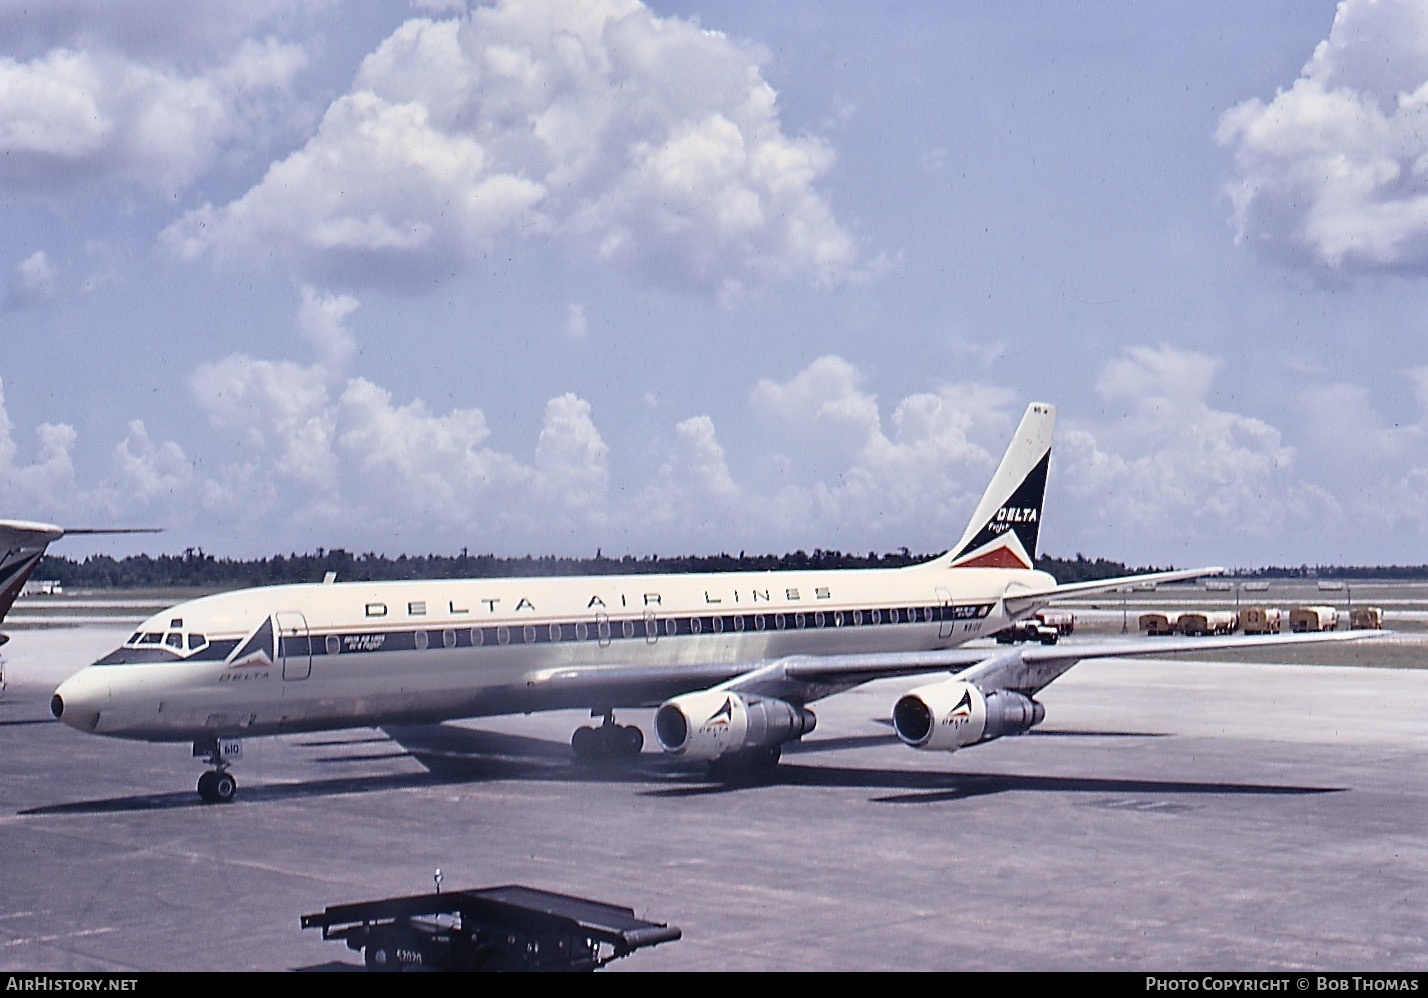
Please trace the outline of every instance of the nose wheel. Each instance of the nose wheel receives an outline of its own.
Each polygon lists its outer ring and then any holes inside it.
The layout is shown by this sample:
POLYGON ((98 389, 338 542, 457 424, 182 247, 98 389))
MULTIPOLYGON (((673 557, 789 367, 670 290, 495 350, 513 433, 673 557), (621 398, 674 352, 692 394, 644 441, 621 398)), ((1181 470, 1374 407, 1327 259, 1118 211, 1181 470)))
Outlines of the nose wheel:
POLYGON ((202 757, 214 768, 202 774, 197 783, 197 792, 205 803, 228 803, 235 797, 237 787, 236 778, 227 770, 233 758, 241 756, 241 742, 237 740, 220 741, 216 739, 193 742, 193 757, 202 757))
POLYGON ((237 786, 235 778, 229 773, 223 770, 213 770, 203 773, 198 781, 197 790, 201 798, 207 803, 226 803, 232 800, 236 792, 237 786))

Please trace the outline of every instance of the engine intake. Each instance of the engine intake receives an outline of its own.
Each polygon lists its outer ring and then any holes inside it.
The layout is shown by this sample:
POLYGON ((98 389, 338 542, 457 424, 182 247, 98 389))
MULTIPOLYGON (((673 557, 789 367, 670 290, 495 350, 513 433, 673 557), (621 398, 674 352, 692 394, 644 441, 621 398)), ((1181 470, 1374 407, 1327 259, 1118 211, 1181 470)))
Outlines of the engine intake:
POLYGON ((939 683, 917 688, 902 696, 893 707, 893 723, 898 736, 905 744, 918 749, 950 751, 1007 735, 1025 732, 1043 720, 1044 708, 1039 702, 1022 694, 1006 690, 996 690, 986 693, 969 683, 951 679, 939 683))
POLYGON ((657 740, 665 752, 711 762, 729 754, 778 745, 801 737, 814 729, 817 720, 813 712, 785 701, 720 690, 706 690, 675 697, 665 702, 656 712, 654 727, 657 740))

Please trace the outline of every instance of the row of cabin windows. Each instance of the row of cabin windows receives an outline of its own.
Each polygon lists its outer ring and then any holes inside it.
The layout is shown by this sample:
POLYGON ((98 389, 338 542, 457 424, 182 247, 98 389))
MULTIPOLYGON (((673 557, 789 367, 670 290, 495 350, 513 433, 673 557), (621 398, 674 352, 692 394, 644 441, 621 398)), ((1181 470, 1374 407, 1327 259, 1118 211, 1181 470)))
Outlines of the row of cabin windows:
MULTIPOLYGON (((430 647, 439 632, 441 646, 447 648, 461 646, 508 645, 515 639, 527 644, 595 640, 606 642, 621 637, 628 639, 642 637, 651 641, 659 638, 710 633, 819 628, 944 621, 954 619, 954 608, 942 605, 864 610, 656 618, 652 616, 639 620, 557 623, 542 625, 529 624, 514 629, 505 625, 465 630, 415 631, 412 640, 417 651, 430 647)), ((958 607, 955 619, 967 619, 968 610, 975 619, 986 616, 991 606, 958 607)), ((343 643, 338 635, 329 635, 325 641, 325 651, 332 656, 341 653, 343 643)))

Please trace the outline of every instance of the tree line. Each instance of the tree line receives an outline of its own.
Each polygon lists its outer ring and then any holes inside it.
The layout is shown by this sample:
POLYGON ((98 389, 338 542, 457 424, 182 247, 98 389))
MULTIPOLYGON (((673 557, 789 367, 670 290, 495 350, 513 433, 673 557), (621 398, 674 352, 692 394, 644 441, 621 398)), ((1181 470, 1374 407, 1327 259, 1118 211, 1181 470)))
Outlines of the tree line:
MULTIPOLYGON (((819 549, 781 554, 737 554, 609 557, 598 551, 591 557, 532 556, 506 557, 487 554, 396 556, 319 548, 315 552, 250 559, 220 558, 194 548, 177 555, 90 556, 80 561, 61 556, 45 555, 33 577, 57 581, 67 589, 228 588, 320 581, 330 572, 340 581, 384 581, 421 579, 658 574, 743 571, 750 572, 864 568, 897 568, 932 559, 937 554, 916 554, 903 547, 897 552, 857 554, 819 549)), ((1100 579, 1154 568, 1131 569, 1119 562, 1076 555, 1076 559, 1038 558, 1037 566, 1064 582, 1100 579)))

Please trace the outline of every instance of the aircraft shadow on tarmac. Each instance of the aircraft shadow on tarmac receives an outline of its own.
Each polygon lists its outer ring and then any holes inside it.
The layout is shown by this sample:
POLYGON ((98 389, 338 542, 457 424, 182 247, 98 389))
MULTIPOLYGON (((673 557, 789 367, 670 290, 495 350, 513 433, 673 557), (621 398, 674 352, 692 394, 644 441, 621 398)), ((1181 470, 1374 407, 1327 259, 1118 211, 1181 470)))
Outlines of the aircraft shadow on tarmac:
POLYGON ((0 727, 44 725, 59 723, 53 718, 40 718, 29 718, 0 721, 0 727))
MULTIPOLYGON (((876 803, 932 804, 1010 792, 1086 793, 1190 798, 1201 795, 1294 796, 1341 792, 1347 788, 1242 783, 1057 776, 828 766, 816 764, 815 756, 860 747, 882 747, 894 742, 891 734, 812 740, 791 747, 777 770, 731 781, 715 779, 704 765, 647 752, 629 761, 579 762, 573 758, 568 742, 442 724, 383 727, 383 733, 294 742, 297 748, 326 750, 370 745, 372 749, 315 758, 317 766, 412 758, 424 772, 338 777, 290 783, 244 785, 239 792, 238 805, 432 786, 450 786, 498 780, 644 784, 649 795, 675 798, 731 793, 772 786, 839 787, 889 792, 871 799, 876 803)), ((176 792, 49 805, 23 810, 22 815, 82 814, 206 807, 191 789, 176 792)), ((1160 737, 1164 735, 1128 732, 1044 732, 1038 737, 1160 737)))
MULTIPOLYGON (((898 744, 895 735, 885 734, 846 736, 834 738, 821 737, 790 743, 784 747, 784 759, 799 755, 898 744)), ((1068 731, 1038 729, 1011 738, 1039 740, 1049 738, 1164 738, 1167 734, 1156 732, 1068 731)), ((875 721, 891 729, 892 721, 879 718, 875 721)))

